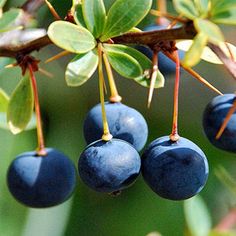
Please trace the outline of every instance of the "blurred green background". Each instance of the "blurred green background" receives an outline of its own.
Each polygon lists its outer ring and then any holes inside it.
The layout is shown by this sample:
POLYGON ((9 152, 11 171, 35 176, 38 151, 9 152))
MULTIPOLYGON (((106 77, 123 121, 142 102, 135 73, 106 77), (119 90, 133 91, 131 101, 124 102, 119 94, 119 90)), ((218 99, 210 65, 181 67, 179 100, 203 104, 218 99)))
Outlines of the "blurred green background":
MULTIPOLYGON (((152 192, 140 176, 135 184, 120 195, 116 197, 95 192, 89 189, 78 179, 78 186, 72 199, 60 206, 44 210, 29 209, 21 205, 14 200, 7 189, 5 176, 9 165, 16 155, 26 151, 35 149, 37 142, 35 130, 27 131, 15 136, 6 130, 0 129, 0 236, 130 236, 144 236, 153 231, 159 231, 165 236, 179 236, 183 235, 185 224, 183 209, 183 202, 175 202, 162 199, 152 192)), ((70 57, 66 57, 55 62, 44 64, 45 60, 60 51, 55 47, 50 45, 34 55, 42 61, 40 66, 54 74, 54 78, 50 79, 37 73, 37 78, 44 124, 44 130, 47 146, 58 148, 72 159, 77 167, 78 157, 85 147, 82 129, 84 119, 89 109, 99 102, 98 87, 98 81, 95 74, 85 85, 77 88, 70 88, 66 86, 64 79, 64 69, 70 57)), ((214 173, 215 167, 221 164, 235 177, 234 168, 236 164, 236 155, 227 153, 219 150, 210 145, 203 133, 201 121, 203 111, 206 105, 216 94, 198 82, 188 74, 184 72, 181 78, 179 117, 179 129, 180 135, 190 139, 202 148, 208 158, 210 167, 210 173, 208 182, 201 194, 210 210, 215 225, 235 202, 223 185, 219 182, 214 173)), ((174 80, 173 76, 167 77, 165 87, 155 92, 151 108, 146 107, 148 90, 132 81, 116 76, 117 86, 125 104, 135 108, 143 114, 149 125, 149 142, 158 137, 169 134, 171 130, 174 80)), ((200 74, 224 93, 233 93, 236 89, 236 84, 234 80, 223 67, 202 62, 195 68, 200 74)), ((20 69, 7 69, 1 70, 0 81, 0 86, 10 94, 20 78, 20 69)), ((38 11, 39 27, 46 27, 53 19, 45 5, 38 11)), ((61 16, 65 14, 70 5, 70 1, 52 1, 61 16)), ((224 29, 228 41, 233 42, 233 31, 230 27, 224 29)), ((148 16, 139 27, 143 27, 153 21, 153 17, 148 16)), ((21 5, 22 1, 8 1, 7 7, 21 5)), ((108 8, 113 1, 105 0, 106 5, 108 8)), ((169 10, 172 11, 171 1, 169 1, 169 10)))

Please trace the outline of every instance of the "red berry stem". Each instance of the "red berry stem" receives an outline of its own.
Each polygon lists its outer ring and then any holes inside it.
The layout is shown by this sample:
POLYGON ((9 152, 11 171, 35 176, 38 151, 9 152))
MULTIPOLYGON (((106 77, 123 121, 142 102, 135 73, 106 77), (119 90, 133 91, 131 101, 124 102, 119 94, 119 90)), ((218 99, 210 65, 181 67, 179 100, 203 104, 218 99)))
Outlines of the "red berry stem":
POLYGON ((99 84, 100 101, 101 105, 102 112, 103 130, 102 140, 107 141, 111 140, 112 139, 112 135, 110 133, 108 124, 106 114, 105 107, 104 90, 104 78, 102 64, 103 55, 102 46, 100 42, 98 45, 98 55, 99 59, 98 66, 99 84))
POLYGON ((172 132, 170 135, 171 142, 172 141, 177 141, 179 139, 178 130, 178 104, 179 92, 180 74, 180 62, 178 52, 177 50, 174 52, 176 56, 176 76, 175 80, 174 95, 174 104, 173 115, 172 132))
POLYGON ((35 109, 36 115, 37 130, 38 144, 37 153, 39 156, 43 156, 47 155, 47 153, 45 149, 44 138, 42 129, 41 116, 40 108, 39 103, 38 93, 36 79, 34 75, 34 71, 31 65, 32 64, 28 64, 28 70, 29 68, 31 82, 34 96, 35 109))

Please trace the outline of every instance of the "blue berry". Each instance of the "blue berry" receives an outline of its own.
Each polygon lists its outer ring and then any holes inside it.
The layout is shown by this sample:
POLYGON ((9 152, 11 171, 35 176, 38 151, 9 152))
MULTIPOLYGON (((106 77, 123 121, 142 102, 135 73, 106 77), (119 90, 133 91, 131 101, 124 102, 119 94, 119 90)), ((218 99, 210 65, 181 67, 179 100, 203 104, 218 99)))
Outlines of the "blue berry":
POLYGON ((216 97, 209 103, 205 109, 203 116, 203 125, 204 131, 209 140, 212 144, 218 148, 228 151, 232 152, 236 152, 236 112, 232 115, 224 131, 219 139, 215 138, 226 116, 236 97, 234 94, 224 94, 226 95, 216 97))
POLYGON ((35 151, 22 153, 12 162, 8 170, 7 177, 7 182, 9 190, 16 200, 29 207, 38 208, 44 208, 57 205, 67 200, 71 195, 76 185, 76 171, 72 162, 63 154, 56 150, 51 148, 46 148, 47 156, 38 156, 35 151))
POLYGON ((138 176, 140 172, 141 161, 138 152, 128 143, 122 140, 116 139, 112 139, 108 141, 99 140, 89 145, 83 152, 80 157, 78 165, 79 172, 80 176, 84 183, 94 190, 100 192, 104 192, 111 193, 119 191, 127 187, 135 181, 138 176))
POLYGON ((178 141, 174 142, 170 140, 168 136, 164 136, 153 141, 146 149, 142 157, 142 172, 144 179, 151 189, 161 197, 172 200, 183 200, 192 197, 202 190, 207 180, 208 174, 208 162, 203 152, 199 147, 189 140, 182 137, 180 137, 178 141))
MULTIPOLYGON (((110 131, 114 138, 125 140, 131 144, 139 151, 143 148, 146 142, 148 134, 148 129, 146 121, 140 113, 134 109, 127 106, 121 103, 114 103, 106 102, 105 105, 107 119, 110 131)), ((102 105, 98 104, 92 108, 87 115, 84 124, 84 135, 87 145, 97 140, 101 139, 103 132, 103 126, 101 110, 101 106, 102 105)))
MULTIPOLYGON (((170 59, 161 52, 159 53, 158 54, 158 66, 160 71, 163 75, 174 74, 176 69, 176 64, 170 59)), ((152 50, 144 46, 138 46, 138 48, 137 49, 144 54, 149 58, 152 60, 152 56, 153 56, 152 50)), ((151 25, 144 28, 144 31, 150 31, 166 29, 166 26, 155 25, 151 25)), ((178 50, 179 56, 182 59, 184 56, 184 51, 180 50, 178 50)))

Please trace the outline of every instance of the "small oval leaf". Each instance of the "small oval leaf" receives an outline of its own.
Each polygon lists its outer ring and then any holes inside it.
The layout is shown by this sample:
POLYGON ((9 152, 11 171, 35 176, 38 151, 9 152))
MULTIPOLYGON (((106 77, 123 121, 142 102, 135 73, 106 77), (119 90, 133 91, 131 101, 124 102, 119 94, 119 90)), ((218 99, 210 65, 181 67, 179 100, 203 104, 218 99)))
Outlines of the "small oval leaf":
POLYGON ((6 112, 7 110, 8 105, 9 101, 9 97, 0 87, 0 112, 6 112))
POLYGON ((112 48, 105 47, 104 49, 110 63, 114 70, 116 70, 118 73, 126 78, 134 78, 138 77, 142 75, 142 69, 140 65, 136 59, 126 53, 115 50, 112 50, 112 48))
POLYGON ((206 236, 210 232, 212 224, 210 215, 209 214, 207 207, 203 200, 200 196, 196 196, 192 198, 184 201, 184 207, 185 219, 187 223, 188 230, 190 231, 192 236, 206 236))
POLYGON ((101 41, 105 41, 112 37, 118 36, 121 35, 130 30, 134 27, 146 16, 150 9, 152 4, 152 0, 117 0, 112 6, 109 10, 108 12, 106 24, 103 34, 101 38, 101 41))
POLYGON ((197 64, 200 60, 204 49, 207 43, 207 36, 203 33, 198 33, 195 37, 191 46, 189 49, 186 53, 183 60, 182 61, 183 65, 184 65, 188 67, 192 67, 197 64))
MULTIPOLYGON (((9 130, 9 127, 7 123, 7 114, 4 112, 0 112, 0 128, 5 130, 9 130)), ((26 131, 27 130, 31 130, 36 128, 36 117, 35 113, 33 113, 31 118, 29 122, 24 130, 26 131)))
POLYGON ((95 49, 85 54, 81 54, 76 56, 67 66, 65 74, 66 82, 68 86, 79 86, 83 84, 92 76, 96 69, 98 65, 98 57, 97 52, 95 49))
POLYGON ((216 14, 212 15, 211 19, 214 23, 221 24, 232 25, 236 25, 236 7, 233 8, 218 12, 216 14))
POLYGON ((70 52, 75 53, 85 53, 93 49, 96 45, 96 41, 93 36, 88 30, 83 27, 68 22, 62 21, 55 21, 49 26, 48 31, 48 35, 52 42, 58 46, 70 52))
POLYGON ((190 19, 193 20, 197 17, 199 16, 199 12, 198 12, 196 7, 195 6, 193 1, 191 0, 173 0, 173 3, 175 8, 177 12, 190 19))
POLYGON ((12 94, 8 105, 7 116, 7 122, 12 133, 15 134, 19 133, 25 129, 29 122, 32 116, 33 111, 34 103, 33 93, 31 83, 28 72, 21 80, 16 88, 12 94))
POLYGON ((83 15, 82 8, 82 4, 80 3, 75 6, 74 19, 77 25, 81 26, 85 28, 86 28, 86 26, 83 15))
POLYGON ((7 0, 0 0, 0 8, 2 8, 5 4, 7 0))
MULTIPOLYGON (((222 62, 218 57, 209 47, 205 46, 201 56, 201 60, 202 59, 208 62, 216 64, 223 64, 222 62)), ((222 51, 223 50, 225 54, 226 55, 230 58, 231 55, 232 54, 235 59, 236 57, 236 47, 232 44, 228 43, 220 43, 219 45, 222 51), (229 53, 229 48, 230 50, 230 52, 229 53), (227 47, 226 45, 227 44, 227 47)), ((184 51, 188 51, 191 46, 193 42, 193 40, 184 40, 176 43, 176 45, 178 49, 180 49, 184 51)))
MULTIPOLYGON (((142 74, 139 76, 134 78, 134 81, 145 87, 150 87, 150 74, 152 66, 152 63, 150 59, 148 58, 142 53, 135 49, 124 45, 114 44, 103 44, 104 48, 108 50, 110 49, 110 50, 122 53, 125 53, 137 60, 137 61, 140 65, 142 69, 142 74)), ((164 83, 165 81, 164 77, 159 70, 157 73, 157 77, 156 79, 154 88, 157 88, 164 87, 164 83)))
POLYGON ((197 31, 200 33, 200 32, 206 35, 207 36, 209 41, 215 44, 219 44, 221 42, 225 42, 223 34, 218 26, 210 21, 205 19, 197 18, 194 21, 194 25, 197 31))
POLYGON ((84 19, 88 29, 93 34, 95 38, 98 38, 102 33, 105 25, 106 19, 106 12, 103 0, 95 0, 97 1, 91 0, 82 0, 82 7, 84 19))
POLYGON ((20 9, 12 8, 14 9, 11 9, 3 14, 3 15, 0 19, 0 32, 4 32, 8 30, 8 29, 12 29, 13 26, 16 27, 14 24, 17 19, 22 16, 23 11, 20 9))

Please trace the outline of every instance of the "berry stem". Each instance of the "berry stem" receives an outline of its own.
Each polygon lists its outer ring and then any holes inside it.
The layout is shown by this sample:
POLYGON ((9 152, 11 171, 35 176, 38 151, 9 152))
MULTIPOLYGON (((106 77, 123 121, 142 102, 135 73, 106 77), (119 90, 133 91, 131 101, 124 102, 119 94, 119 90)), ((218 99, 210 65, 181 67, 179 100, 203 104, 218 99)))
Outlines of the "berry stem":
POLYGON ((235 99, 232 106, 229 110, 219 130, 216 135, 215 139, 219 139, 224 131, 231 117, 234 113, 236 110, 236 99, 235 99))
POLYGON ((179 91, 180 73, 180 62, 178 52, 177 50, 174 52, 176 56, 176 76, 175 80, 174 95, 174 103, 173 116, 172 133, 170 134, 170 138, 172 142, 178 141, 179 137, 178 132, 178 105, 179 91))
POLYGON ((119 102, 123 99, 122 98, 118 93, 118 92, 115 82, 111 67, 106 54, 104 51, 103 56, 103 58, 107 74, 109 84, 111 95, 109 99, 111 103, 112 101, 113 103, 117 102, 119 102))
MULTIPOLYGON (((223 95, 220 91, 207 81, 195 71, 192 69, 183 65, 184 64, 180 63, 181 67, 190 74, 196 79, 203 84, 213 91, 220 95, 223 95)), ((177 60, 175 56, 172 54, 168 52, 163 52, 166 56, 176 63, 177 60)))
POLYGON ((100 100, 102 112, 103 130, 102 140, 107 141, 111 140, 112 139, 112 135, 110 133, 108 124, 106 114, 105 107, 104 90, 104 78, 102 66, 102 61, 103 55, 102 46, 100 42, 98 45, 98 53, 99 59, 98 66, 99 82, 99 86, 100 100))
POLYGON ((39 103, 38 93, 36 79, 34 75, 34 72, 32 67, 29 63, 28 66, 28 70, 29 68, 31 82, 34 96, 35 109, 36 115, 37 131, 38 143, 37 154, 40 156, 46 156, 47 154, 45 149, 43 133, 42 129, 41 116, 40 108, 39 103))
POLYGON ((155 85, 158 69, 158 53, 157 51, 153 51, 152 64, 152 73, 150 82, 150 86, 148 96, 148 102, 147 107, 150 108, 151 103, 153 95, 155 85))

